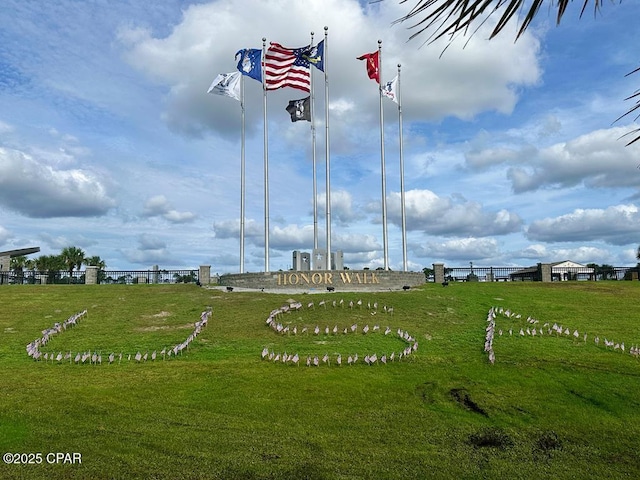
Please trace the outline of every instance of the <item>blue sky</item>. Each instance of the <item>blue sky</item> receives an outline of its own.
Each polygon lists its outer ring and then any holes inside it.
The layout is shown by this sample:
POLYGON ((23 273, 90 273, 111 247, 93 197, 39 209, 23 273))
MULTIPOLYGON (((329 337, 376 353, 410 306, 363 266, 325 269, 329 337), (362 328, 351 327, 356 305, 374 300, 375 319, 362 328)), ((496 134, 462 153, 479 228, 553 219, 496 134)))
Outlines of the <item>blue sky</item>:
MULTIPOLYGON (((240 108, 234 99, 205 93, 216 74, 235 71, 234 53, 241 48, 262 48, 262 37, 293 48, 307 45, 313 30, 317 42, 328 25, 330 109, 332 250, 343 250, 345 263, 351 269, 383 266, 378 93, 357 56, 377 50, 377 39, 383 40, 383 80, 391 80, 401 62, 408 259, 410 271, 434 264, 516 266, 568 259, 583 263, 633 265, 640 238, 640 144, 626 147, 621 135, 638 126, 630 117, 614 123, 632 104, 623 100, 640 86, 640 75, 624 76, 640 65, 639 3, 606 3, 595 17, 591 9, 579 20, 580 5, 571 4, 559 28, 551 12, 543 8, 533 25, 516 43, 514 28, 489 42, 482 28, 471 40, 457 38, 441 57, 445 42, 425 46, 422 39, 409 40, 408 24, 390 25, 409 8, 392 0, 371 4, 349 0, 171 1, 148 4, 134 0, 101 2, 4 0, 0 16, 0 251, 40 245, 42 254, 54 254, 70 244, 105 259, 108 269, 189 268, 210 264, 217 274, 239 271, 240 168, 240 108)), ((289 100, 305 96, 297 90, 283 89, 268 93, 270 200, 270 270, 291 268, 293 250, 311 251, 313 244, 311 139, 309 122, 291 122, 285 108, 289 100)), ((259 82, 246 79, 246 152, 247 180, 245 271, 264 271, 264 222, 262 97, 259 82)), ((389 263, 394 271, 402 268, 397 105, 384 99, 389 263)), ((324 117, 317 115, 320 247, 324 246, 324 117)), ((316 110, 324 113, 324 91, 316 89, 316 110)), ((324 80, 316 73, 316 86, 324 80)))

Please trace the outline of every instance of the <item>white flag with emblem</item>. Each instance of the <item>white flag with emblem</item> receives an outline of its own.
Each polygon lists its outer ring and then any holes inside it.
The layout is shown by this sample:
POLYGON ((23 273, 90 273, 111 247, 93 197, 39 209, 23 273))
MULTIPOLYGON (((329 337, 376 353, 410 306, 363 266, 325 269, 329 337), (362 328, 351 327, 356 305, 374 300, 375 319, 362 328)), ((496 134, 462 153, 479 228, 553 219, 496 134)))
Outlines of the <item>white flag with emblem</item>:
POLYGON ((240 83, 241 73, 236 71, 237 72, 219 74, 213 81, 207 92, 231 97, 239 101, 240 101, 240 83))
POLYGON ((397 87, 398 77, 396 76, 392 81, 387 82, 380 87, 383 95, 389 98, 397 104, 399 103, 398 96, 397 87))

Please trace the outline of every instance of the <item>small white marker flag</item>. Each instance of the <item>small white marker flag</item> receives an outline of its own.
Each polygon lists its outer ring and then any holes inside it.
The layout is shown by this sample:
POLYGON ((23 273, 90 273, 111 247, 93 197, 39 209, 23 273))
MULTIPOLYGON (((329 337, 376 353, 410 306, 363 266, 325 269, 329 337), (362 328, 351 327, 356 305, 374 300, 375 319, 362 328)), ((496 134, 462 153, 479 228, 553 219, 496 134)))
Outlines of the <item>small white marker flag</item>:
POLYGON ((240 101, 240 83, 241 73, 237 71, 236 72, 219 74, 213 81, 207 92, 231 97, 239 101, 240 101))
POLYGON ((300 121, 302 120, 311 121, 310 98, 309 96, 302 99, 289 101, 286 111, 290 114, 292 122, 300 121))
POLYGON ((392 80, 385 83, 380 87, 383 95, 389 98, 397 104, 399 103, 397 90, 398 76, 397 76, 392 80))

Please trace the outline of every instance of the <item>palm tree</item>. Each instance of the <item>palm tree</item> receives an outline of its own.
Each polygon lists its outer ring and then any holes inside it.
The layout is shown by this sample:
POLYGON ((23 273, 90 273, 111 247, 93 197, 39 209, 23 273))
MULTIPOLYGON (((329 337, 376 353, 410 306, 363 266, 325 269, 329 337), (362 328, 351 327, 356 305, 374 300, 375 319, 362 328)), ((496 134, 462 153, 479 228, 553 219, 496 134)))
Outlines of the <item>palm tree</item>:
POLYGON ((99 270, 103 270, 107 267, 105 261, 100 258, 100 256, 92 256, 90 257, 86 257, 83 262, 86 266, 94 266, 98 267, 99 270))
POLYGON ((10 269, 14 271, 17 274, 22 273, 24 269, 26 266, 27 261, 27 257, 23 255, 19 255, 21 256, 16 256, 11 258, 10 261, 10 269))
POLYGON ((27 262, 27 257, 23 255, 18 256, 10 258, 10 269, 13 270, 16 275, 16 282, 22 284, 24 276, 23 272, 27 262))
MULTIPOLYGON (((409 27, 417 29, 409 38, 412 39, 431 31, 425 42, 431 43, 443 37, 453 38, 458 34, 466 35, 470 32, 474 33, 488 18, 494 15, 501 15, 490 35, 490 39, 496 36, 510 23, 517 20, 519 13, 524 13, 516 36, 516 40, 524 33, 539 12, 545 0, 418 0, 408 14, 398 19, 394 23, 410 21, 416 22, 409 27)), ((557 8, 556 22, 559 24, 571 0, 556 0, 551 2, 550 8, 557 8)), ((617 121, 635 112, 640 113, 640 89, 625 99, 637 101, 626 113, 618 117, 617 121)), ((640 140, 640 127, 627 133, 636 135, 626 144, 629 145, 640 140)), ((596 12, 602 7, 604 0, 593 0, 593 5, 596 12)), ((583 0, 580 16, 584 14, 591 0, 583 0)), ((627 75, 640 72, 639 67, 627 75)), ((400 3, 405 3, 409 0, 401 0, 400 3)))
POLYGON ((85 253, 82 249, 73 246, 69 246, 64 248, 61 252, 60 256, 61 256, 68 270, 69 274, 69 283, 71 283, 72 275, 74 268, 80 269, 85 259, 85 253))
POLYGON ((98 283, 103 283, 106 279, 106 275, 104 271, 106 267, 106 262, 99 257, 101 256, 92 256, 84 259, 84 264, 87 266, 93 266, 98 267, 97 278, 98 283))
POLYGON ((34 263, 36 269, 40 272, 47 272, 47 283, 55 283, 59 276, 59 271, 65 268, 66 266, 61 255, 43 255, 35 259, 34 263))

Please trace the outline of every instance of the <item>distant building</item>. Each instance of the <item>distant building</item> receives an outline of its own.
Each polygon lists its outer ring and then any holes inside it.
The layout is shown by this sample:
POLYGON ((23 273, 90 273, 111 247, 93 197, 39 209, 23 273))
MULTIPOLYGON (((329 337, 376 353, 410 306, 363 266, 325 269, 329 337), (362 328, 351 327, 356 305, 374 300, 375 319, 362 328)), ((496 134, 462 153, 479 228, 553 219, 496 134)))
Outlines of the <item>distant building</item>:
MULTIPOLYGON (((557 281, 580 280, 591 280, 595 279, 595 269, 576 262, 568 260, 548 264, 551 269, 551 281, 557 281)), ((525 268, 512 273, 509 276, 511 281, 542 281, 541 264, 525 268)))
POLYGON ((551 263, 552 271, 552 281, 583 280, 591 280, 595 279, 595 269, 582 264, 568 260, 566 260, 561 262, 551 263))
POLYGON ((10 263, 11 258, 21 256, 25 256, 30 254, 39 252, 41 247, 30 247, 28 248, 20 249, 0 252, 0 284, 8 282, 9 275, 8 274, 11 268, 10 263))

